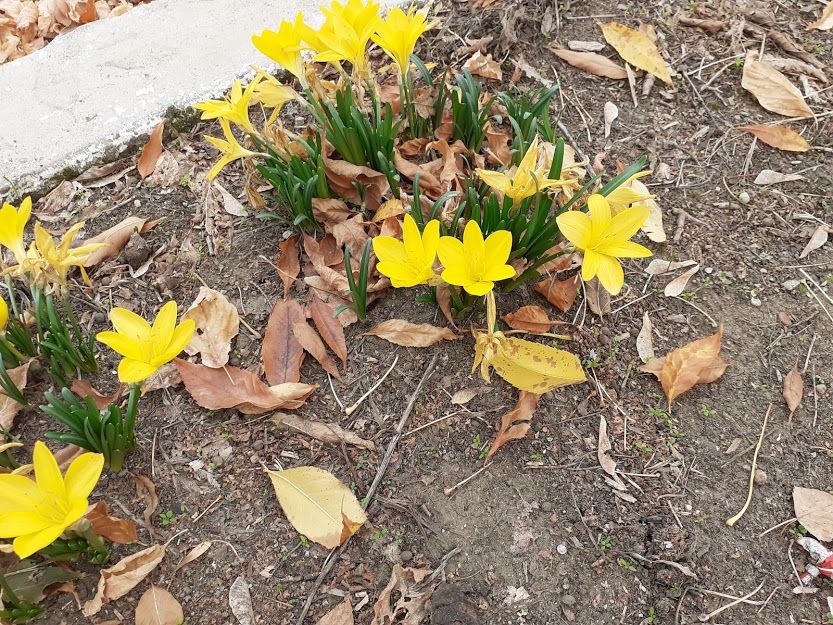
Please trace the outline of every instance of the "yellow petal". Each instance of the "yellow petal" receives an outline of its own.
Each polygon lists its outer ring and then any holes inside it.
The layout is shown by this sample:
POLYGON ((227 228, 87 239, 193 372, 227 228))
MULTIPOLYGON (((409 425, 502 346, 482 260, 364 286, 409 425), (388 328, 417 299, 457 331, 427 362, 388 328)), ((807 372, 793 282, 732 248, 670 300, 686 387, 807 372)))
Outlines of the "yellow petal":
POLYGON ((169 343, 164 350, 153 360, 151 364, 156 366, 160 366, 174 359, 188 344, 193 336, 196 326, 195 321, 191 319, 186 319, 178 326, 175 329, 169 343))
POLYGON ((505 264, 494 267, 491 267, 486 270, 482 276, 482 279, 488 281, 497 282, 503 280, 514 278, 516 274, 514 267, 505 264))
POLYGON ((642 227, 650 214, 650 206, 639 205, 622 211, 611 220, 609 227, 602 237, 603 244, 605 244, 628 240, 642 227))
POLYGON ((502 173, 480 169, 476 169, 476 173, 481 179, 493 189, 505 194, 506 194, 511 190, 512 186, 511 180, 506 175, 502 173))
POLYGON ((485 295, 491 291, 494 287, 494 283, 481 281, 465 285, 463 287, 465 291, 475 296, 481 296, 485 295))
POLYGON ((40 498, 39 491, 35 482, 31 479, 22 475, 4 474, 0 474, 0 499, 3 503, 3 513, 13 512, 32 511, 36 508, 39 503, 40 498))
POLYGON ((171 341, 176 326, 177 308, 176 301, 170 300, 160 310, 152 326, 151 337, 153 352, 153 357, 156 357, 166 350, 171 341))
POLYGON ((612 295, 616 295, 621 291, 624 281, 624 274, 622 266, 617 259, 606 255, 598 254, 600 260, 597 275, 602 286, 612 295))
POLYGON ((373 238, 372 244, 376 257, 381 261, 388 263, 396 263, 407 264, 409 259, 404 244, 400 241, 393 237, 387 236, 378 236, 373 238))
POLYGON ((145 341, 151 337, 151 327, 145 319, 133 312, 123 308, 115 307, 110 312, 110 319, 115 329, 118 333, 140 342, 145 341))
POLYGON ((139 360, 143 360, 147 358, 147 352, 138 341, 118 333, 110 331, 104 331, 96 334, 96 339, 100 342, 106 345, 122 356, 132 359, 139 360))
POLYGON ((13 512, 0 515, 0 538, 12 538, 40 531, 53 525, 53 522, 48 518, 34 512, 13 512))
POLYGON ((440 222, 437 220, 431 220, 425 225, 422 236, 422 244, 426 262, 432 265, 437 255, 437 250, 440 238, 440 222))
POLYGON ((504 265, 508 259, 511 252, 512 244, 512 233, 506 230, 498 230, 489 235, 484 243, 485 247, 485 262, 487 267, 494 267, 504 265))
POLYGON ((439 239, 437 253, 441 262, 445 269, 465 270, 465 272, 469 272, 466 256, 462 242, 453 237, 448 236, 444 236, 439 239))
POLYGON ((562 235, 570 241, 574 246, 580 250, 586 249, 589 245, 592 226, 590 217, 581 211, 568 211, 558 216, 556 220, 562 235))
POLYGON ((599 246, 596 250, 602 254, 619 258, 638 258, 651 256, 652 252, 643 246, 631 241, 621 241, 599 246))
POLYGON ((42 497, 48 501, 52 501, 56 498, 62 500, 66 500, 66 491, 63 478, 57 463, 51 452, 45 444, 40 441, 36 441, 33 455, 33 462, 35 469, 35 476, 38 489, 42 497))
POLYGON ((585 250, 582 265, 582 277, 583 281, 587 282, 593 279, 597 274, 601 261, 601 255, 590 249, 585 250))
POLYGON ((119 363, 118 372, 118 376, 120 381, 126 384, 135 384, 144 381, 156 372, 158 368, 147 363, 125 358, 119 363))
POLYGON ((100 477, 104 463, 104 455, 96 453, 84 453, 74 460, 66 472, 64 480, 68 499, 71 501, 81 499, 86 500, 95 487, 100 477))
POLYGON ((465 287, 475 282, 467 266, 456 266, 458 267, 447 268, 442 273, 442 279, 448 284, 465 287))
POLYGON ((589 210, 592 227, 590 236, 591 244, 602 239, 611 224, 611 213, 608 201, 602 196, 598 194, 593 194, 588 199, 587 205, 589 210))
POLYGON ((20 536, 14 540, 13 547, 16 554, 22 559, 26 558, 49 545, 61 535, 66 528, 59 525, 52 525, 38 532, 20 536))

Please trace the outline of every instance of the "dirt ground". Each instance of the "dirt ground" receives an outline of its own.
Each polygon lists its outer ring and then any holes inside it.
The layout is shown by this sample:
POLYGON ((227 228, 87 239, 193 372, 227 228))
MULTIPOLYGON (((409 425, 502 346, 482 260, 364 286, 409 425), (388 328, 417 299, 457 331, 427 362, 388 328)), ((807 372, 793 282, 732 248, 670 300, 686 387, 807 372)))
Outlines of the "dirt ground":
MULTIPOLYGON (((435 372, 420 394, 368 518, 324 583, 305 622, 313 623, 349 593, 358 623, 371 623, 374 603, 396 564, 432 569, 452 550, 432 600, 432 625, 580 623, 690 624, 737 597, 757 593, 711 619, 715 623, 752 624, 825 623, 833 584, 817 581, 818 593, 798 595, 788 552, 797 522, 760 534, 793 517, 792 488, 833 489, 833 307, 819 290, 797 283, 810 277, 831 295, 833 250, 829 244, 800 260, 798 256, 819 222, 833 223, 832 116, 792 125, 817 148, 805 153, 778 152, 733 127, 775 120, 741 88, 739 54, 762 44, 750 34, 711 33, 677 24, 679 15, 734 21, 773 18, 769 27, 788 34, 830 66, 833 36, 803 30, 818 14, 820 3, 628 2, 519 3, 501 0, 485 10, 444 2, 437 13, 445 26, 419 52, 425 61, 464 60, 456 50, 467 40, 493 36, 489 48, 510 78, 518 61, 561 86, 552 106, 580 149, 592 157, 603 151, 608 172, 647 153, 654 175, 646 180, 662 209, 669 243, 647 244, 658 258, 697 261, 702 266, 679 299, 662 295, 669 276, 648 277, 645 258, 626 263, 626 287, 603 319, 585 310, 582 298, 563 315, 527 286, 497 298, 501 313, 532 303, 575 325, 570 349, 581 356, 591 381, 543 396, 527 438, 503 446, 487 469, 447 497, 445 490, 477 472, 502 414, 514 406, 518 393, 495 375, 490 389, 461 406, 450 403, 454 391, 485 386, 471 371, 471 338, 422 349, 398 348, 362 333, 389 317, 445 325, 434 306, 414 302, 415 290, 392 290, 372 308, 367 322, 348 327, 349 370, 332 388, 318 365, 308 358, 301 380, 321 385, 299 414, 340 425, 376 442, 378 452, 326 444, 274 427, 269 415, 252 418, 230 411, 205 412, 179 387, 149 394, 140 406, 139 450, 128 458, 129 469, 153 480, 160 504, 152 519, 156 541, 170 541, 165 560, 149 579, 174 593, 192 625, 236 623, 228 602, 229 587, 240 575, 250 584, 257 624, 295 623, 328 551, 302 542, 279 508, 263 467, 315 465, 331 471, 360 494, 367 491, 400 415, 432 355, 440 354, 435 372), (599 20, 652 24, 675 76, 676 91, 658 83, 634 107, 627 82, 595 78, 559 60, 544 47, 577 40, 603 42, 599 20), (657 355, 715 332, 714 322, 724 324, 723 355, 732 365, 716 383, 694 387, 669 409, 655 377, 639 372, 635 339, 646 311, 654 323, 657 355), (595 453, 601 416, 607 418, 613 457, 627 477, 624 494, 609 487, 595 453), (758 461, 759 478, 749 510, 734 528, 724 523, 744 505, 753 451, 769 403, 774 405, 758 461), (788 426, 782 378, 796 364, 805 371, 805 398, 788 426), (378 380, 398 355, 398 365, 361 410, 346 418, 337 403, 351 404, 378 380), (762 168, 803 175, 803 180, 764 187, 751 183, 762 168), (180 558, 201 541, 213 541, 203 558, 174 572, 180 558), (609 139, 604 138, 602 112, 608 100, 620 108, 609 139), (443 416, 447 419, 413 434, 406 433, 443 416)), ((96 233, 129 214, 165 220, 143 238, 151 251, 168 246, 142 278, 132 279, 122 258, 92 276, 103 302, 149 314, 169 290, 182 306, 190 303, 203 283, 226 294, 248 326, 261 333, 282 287, 272 264, 289 227, 277 221, 227 216, 206 225, 197 194, 184 175, 180 184, 136 186, 136 178, 77 195, 64 212, 91 216, 86 229, 96 233), (217 240, 230 249, 210 254, 217 240)), ((137 522, 143 544, 153 544, 131 476, 105 474, 95 494, 107 497, 113 511, 137 522)), ((199 141, 208 124, 185 128, 175 141, 205 169, 213 157, 199 141)), ((67 594, 48 600, 48 623, 86 623, 67 594)), ((256 365, 260 343, 242 327, 231 364, 256 365)), ((131 622, 141 586, 94 617, 131 622)), ((20 415, 16 432, 28 445, 50 427, 44 414, 20 415)), ((92 566, 77 586, 82 600, 92 596, 99 576, 92 566)), ((829 90, 809 102, 817 113, 833 109, 829 90)), ((240 189, 239 168, 220 178, 228 189, 240 189)), ((95 308, 91 324, 105 328, 104 308, 95 308)), ((518 85, 538 89, 538 81, 523 75, 518 85)), ((115 548, 114 561, 137 548, 115 548)), ((304 298, 304 285, 297 282, 292 295, 304 298)), ((92 382, 113 385, 104 374, 92 382)), ((767 52, 782 52, 768 39, 767 52)), ((799 568, 805 558, 792 548, 799 568)))

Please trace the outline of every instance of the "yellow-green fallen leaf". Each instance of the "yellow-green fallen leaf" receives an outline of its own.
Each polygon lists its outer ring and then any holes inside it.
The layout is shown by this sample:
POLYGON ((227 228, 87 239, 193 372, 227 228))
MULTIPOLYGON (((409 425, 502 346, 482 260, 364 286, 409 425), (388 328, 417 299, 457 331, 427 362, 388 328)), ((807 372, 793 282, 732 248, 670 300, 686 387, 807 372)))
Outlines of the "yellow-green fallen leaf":
POLYGON ((650 38, 642 33, 615 22, 600 24, 605 39, 625 61, 636 67, 652 74, 670 86, 674 86, 665 63, 656 46, 650 38))
POLYGON ((272 482, 279 502, 288 520, 299 533, 329 549, 337 547, 358 530, 368 518, 350 489, 329 472, 316 467, 307 466, 280 471, 266 471, 272 482))

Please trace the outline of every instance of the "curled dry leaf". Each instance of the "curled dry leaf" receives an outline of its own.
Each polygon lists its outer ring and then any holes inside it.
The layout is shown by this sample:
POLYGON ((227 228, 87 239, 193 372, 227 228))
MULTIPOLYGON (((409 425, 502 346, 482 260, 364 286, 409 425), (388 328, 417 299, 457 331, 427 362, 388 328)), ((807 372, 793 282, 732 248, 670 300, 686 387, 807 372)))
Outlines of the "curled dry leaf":
POLYGON ((643 322, 642 327, 636 339, 636 345, 638 354, 643 363, 647 363, 655 358, 652 336, 653 332, 653 326, 647 311, 643 316, 643 322))
POLYGON ((337 424, 318 421, 284 413, 276 413, 274 421, 277 426, 284 426, 312 437, 322 442, 333 444, 345 443, 375 452, 376 447, 373 442, 363 439, 354 432, 344 429, 337 424))
MULTIPOLYGON (((664 229, 662 211, 655 199, 647 199, 634 204, 647 206, 651 209, 648 217, 640 230, 645 233, 651 241, 658 242, 664 242, 668 240, 664 229)), ((635 179, 630 182, 630 187, 639 194, 650 195, 650 190, 639 180, 635 179)))
POLYGON ((313 215, 317 221, 326 227, 330 227, 348 219, 354 214, 343 200, 335 198, 312 198, 311 201, 313 215))
POLYGON ((551 327, 562 322, 550 320, 546 312, 538 306, 524 306, 513 313, 509 313, 500 317, 504 322, 512 328, 516 330, 523 330, 536 333, 543 333, 548 332, 551 327))
POLYGON ((525 437, 531 426, 531 421, 540 398, 537 394, 521 391, 518 401, 514 409, 501 417, 501 424, 496 436, 488 452, 485 463, 487 463, 493 454, 508 441, 521 439, 525 437))
POLYGON ((471 74, 492 80, 502 81, 502 70, 500 64, 494 60, 491 54, 484 55, 478 50, 464 63, 463 68, 468 69, 471 74))
POLYGON ((435 586, 430 584, 426 586, 423 582, 432 572, 428 569, 403 568, 400 564, 394 564, 389 582, 380 594, 373 608, 374 615, 371 625, 389 625, 393 623, 401 623, 405 625, 417 625, 423 622, 428 616, 428 608, 427 603, 433 592, 435 586))
POLYGON ((122 394, 123 387, 119 387, 112 395, 104 395, 95 389, 87 379, 75 379, 71 385, 71 391, 78 396, 82 398, 90 397, 98 409, 101 410, 105 408, 110 404, 116 401, 122 394))
POLYGON ((144 593, 137 604, 135 612, 135 625, 182 625, 185 619, 182 607, 169 591, 151 584, 150 588, 144 593))
POLYGON ((404 203, 399 199, 391 199, 381 205, 372 218, 372 222, 382 222, 391 217, 397 217, 405 214, 404 203))
POLYGON ((741 85, 755 97, 763 108, 772 112, 789 117, 813 117, 813 112, 806 103, 802 94, 787 78, 784 74, 768 64, 757 60, 757 53, 748 51, 744 64, 741 85))
POLYGON ((289 521, 299 533, 329 549, 337 547, 358 530, 367 520, 365 513, 352 491, 329 472, 317 467, 308 466, 279 471, 266 471, 272 482, 279 502, 289 521))
POLYGON ((318 385, 289 382, 268 386, 254 374, 245 370, 229 366, 219 369, 215 369, 197 364, 193 364, 181 359, 176 359, 176 363, 186 388, 198 405, 213 410, 228 408, 235 408, 244 414, 262 414, 269 411, 297 409, 302 406, 318 385))
POLYGON ((580 274, 576 274, 564 280, 557 280, 554 275, 552 278, 546 278, 538 283, 534 287, 535 291, 544 296, 550 303, 563 312, 567 312, 573 305, 575 300, 581 283, 580 274))
POLYGON ((385 175, 368 167, 355 165, 346 161, 329 159, 325 150, 322 155, 326 177, 333 191, 347 201, 357 205, 362 203, 362 195, 358 192, 359 187, 363 189, 364 202, 369 210, 374 211, 378 209, 381 204, 381 198, 389 191, 390 187, 385 175))
POLYGON ((314 296, 310 299, 309 305, 309 309, 315 325, 318 332, 324 341, 330 348, 342 361, 344 370, 347 368, 347 354, 346 339, 344 333, 343 327, 339 321, 333 316, 334 309, 318 298, 314 296))
POLYGON ((552 47, 547 47, 551 52, 569 64, 593 75, 619 80, 623 80, 627 78, 627 74, 625 68, 604 56, 594 53, 596 52, 575 51, 552 47))
POLYGON ((605 417, 601 415, 600 419, 597 450, 597 457, 601 466, 605 472, 613 478, 617 483, 621 484, 621 481, 617 474, 616 466, 616 462, 609 454, 612 448, 607 432, 607 423, 605 417))
POLYGON ((239 331, 239 315, 235 306, 229 302, 224 294, 202 285, 196 298, 189 308, 182 316, 182 320, 189 319, 194 320, 196 329, 191 340, 185 348, 186 353, 190 355, 200 354, 202 363, 207 366, 216 368, 221 367, 228 363, 232 340, 236 337, 239 331))
POLYGON ((143 234, 158 224, 161 220, 148 221, 142 218, 134 217, 127 217, 118 224, 85 241, 85 244, 107 243, 106 247, 98 248, 91 253, 84 266, 90 268, 104 261, 119 255, 134 233, 143 234))
POLYGON ((188 552, 177 565, 174 570, 174 573, 183 567, 199 558, 208 551, 211 545, 211 541, 202 541, 188 552))
POLYGON ((272 385, 294 382, 300 382, 300 369, 304 355, 303 347, 295 337, 292 327, 297 323, 302 323, 306 322, 306 316, 300 304, 293 299, 286 299, 277 301, 269 319, 262 346, 262 355, 267 381, 272 385))
POLYGON ((654 258, 644 270, 647 275, 661 275, 674 272, 681 268, 688 267, 697 264, 696 261, 691 260, 681 261, 672 261, 656 258, 654 258))
MULTIPOLYGON (((0 390, 0 430, 7 431, 11 429, 17 414, 23 406, 0 390)), ((7 373, 17 388, 22 391, 26 388, 28 375, 28 371, 31 361, 12 369, 8 370, 7 373)))
POLYGON ((162 143, 163 133, 166 120, 164 118, 154 129, 151 133, 150 137, 144 146, 137 163, 137 170, 143 180, 155 170, 158 161, 163 152, 162 143))
POLYGON ((254 625, 255 618, 249 584, 242 575, 237 577, 230 587, 229 594, 229 604, 232 612, 240 625, 254 625))
POLYGON ((833 540, 833 495, 825 491, 809 488, 795 487, 793 491, 794 508, 797 520, 814 536, 819 540, 827 542, 833 540))
POLYGON ((491 391, 492 387, 477 387, 473 388, 467 388, 456 391, 452 396, 450 402, 455 405, 465 405, 475 397, 479 395, 485 394, 491 391))
POLYGON ((381 323, 363 335, 376 336, 397 345, 408 347, 427 347, 435 344, 443 340, 453 340, 461 338, 450 329, 437 327, 427 323, 419 324, 414 324, 405 320, 397 319, 392 319, 381 323))
POLYGON ((502 131, 494 129, 494 124, 490 121, 486 130, 486 138, 488 145, 488 153, 489 159, 493 164, 500 165, 508 165, 511 160, 511 150, 509 144, 511 140, 511 133, 506 131, 502 131))
POLYGON ((243 204, 236 198, 215 179, 212 185, 219 191, 223 201, 223 207, 226 213, 239 217, 244 217, 247 213, 243 204))
POLYGON ((802 376, 798 369, 794 366, 784 379, 783 395, 790 412, 789 419, 792 420, 793 414, 800 404, 803 398, 804 384, 802 376))
POLYGON ((289 290, 297 277, 300 271, 299 250, 297 245, 298 241, 298 234, 294 234, 279 244, 281 252, 277 265, 278 272, 283 285, 284 299, 288 297, 289 290))
POLYGON ((102 570, 96 594, 91 600, 86 602, 83 609, 83 614, 88 617, 97 614, 105 604, 118 599, 128 593, 159 565, 165 554, 165 547, 161 545, 155 545, 124 558, 113 566, 102 570))
POLYGON ((806 258, 809 254, 823 246, 827 241, 830 228, 824 225, 820 225, 814 230, 813 234, 799 256, 800 259, 806 258))
POLYGON ((150 479, 143 475, 131 473, 131 477, 135 480, 137 497, 143 499, 145 503, 145 510, 143 516, 145 523, 145 527, 153 538, 154 534, 152 524, 153 515, 158 507, 159 501, 154 484, 150 479))
POLYGON ((326 348, 321 338, 315 330, 304 321, 293 324, 293 334, 302 346, 305 351, 312 355, 325 371, 340 381, 340 375, 336 364, 327 352, 326 348))
POLYGON ((655 76, 670 86, 674 86, 666 65, 655 44, 647 35, 615 22, 601 24, 605 40, 609 43, 626 62, 655 76))
POLYGON ((664 290, 664 295, 667 297, 676 297, 683 293, 690 279, 699 271, 700 265, 697 264, 667 284, 664 290))
POLYGON ((585 297, 587 304, 593 313, 602 316, 611 312, 610 301, 610 295, 607 290, 602 287, 597 276, 590 281, 584 283, 585 297))
POLYGON ((813 147, 800 135, 787 126, 779 125, 760 125, 741 126, 736 129, 748 132, 752 134, 765 144, 784 151, 803 152, 810 150, 813 147))
POLYGON ((346 596, 343 601, 321 618, 316 625, 354 625, 353 609, 350 600, 349 596, 346 596))
POLYGON ((807 25, 806 30, 830 30, 833 26, 833 0, 829 0, 818 20, 807 25))
POLYGON ((604 104, 603 114, 604 118, 604 137, 608 138, 611 132, 612 124, 618 117, 619 113, 618 107, 612 102, 609 101, 604 104))
POLYGON ((765 185, 778 184, 795 181, 802 180, 805 178, 799 174, 787 174, 768 169, 763 169, 756 177, 753 183, 759 185, 765 185))
POLYGON ((112 542, 119 544, 127 544, 137 542, 138 538, 135 525, 132 521, 116 518, 109 515, 107 503, 102 500, 91 506, 88 510, 85 516, 90 523, 94 532, 112 542))

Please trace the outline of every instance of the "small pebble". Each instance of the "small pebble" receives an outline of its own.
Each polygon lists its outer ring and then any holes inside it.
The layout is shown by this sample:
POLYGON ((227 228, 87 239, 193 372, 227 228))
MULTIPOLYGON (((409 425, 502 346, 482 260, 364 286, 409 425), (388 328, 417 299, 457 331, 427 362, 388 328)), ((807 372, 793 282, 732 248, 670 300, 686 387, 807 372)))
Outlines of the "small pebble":
POLYGON ((746 191, 742 191, 738 196, 738 201, 744 205, 749 204, 750 200, 750 196, 749 195, 746 191))
POLYGON ((133 202, 134 207, 138 208, 141 207, 141 200, 137 199, 133 202))
POLYGON ((565 555, 567 552, 567 546, 563 544, 559 544, 556 549, 557 553, 561 555, 565 555))
POLYGON ((407 562, 413 559, 413 554, 410 550, 405 550, 400 553, 400 558, 403 562, 407 562))
MULTIPOLYGON (((815 390, 818 395, 822 396, 826 395, 827 389, 826 385, 822 383, 815 385, 815 390)), ((36 361, 33 361, 33 365, 34 363, 36 361)))
POLYGON ((571 606, 575 605, 576 601, 576 600, 573 596, 568 594, 569 595, 562 596, 561 601, 564 605, 571 606))
POLYGON ((761 307, 762 305, 762 301, 760 298, 756 297, 752 297, 750 301, 751 305, 757 307, 761 307))
POLYGON ((542 502, 541 509, 541 510, 548 513, 552 511, 552 503, 548 501, 542 502))
POLYGON ((551 391, 547 391, 549 392, 544 393, 544 399, 549 401, 553 399, 554 397, 554 393, 551 391))
POLYGON ((7 183, 3 182, 1 183, 0 184, 0 195, 6 195, 11 189, 10 185, 7 183))
POLYGON ((774 225, 774 221, 773 218, 769 217, 765 217, 762 221, 762 225, 769 227, 774 225))
POLYGON ((756 485, 764 485, 767 481, 767 475, 765 471, 761 469, 757 468, 755 472, 753 480, 756 485))
POLYGON ((265 445, 265 443, 261 440, 255 440, 253 444, 253 449, 258 451, 263 449, 265 445))
POLYGON ((799 280, 793 279, 786 281, 782 283, 782 288, 788 291, 791 291, 798 287, 801 284, 799 280))

